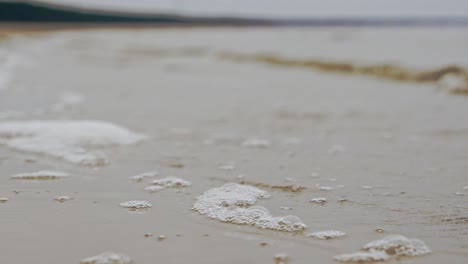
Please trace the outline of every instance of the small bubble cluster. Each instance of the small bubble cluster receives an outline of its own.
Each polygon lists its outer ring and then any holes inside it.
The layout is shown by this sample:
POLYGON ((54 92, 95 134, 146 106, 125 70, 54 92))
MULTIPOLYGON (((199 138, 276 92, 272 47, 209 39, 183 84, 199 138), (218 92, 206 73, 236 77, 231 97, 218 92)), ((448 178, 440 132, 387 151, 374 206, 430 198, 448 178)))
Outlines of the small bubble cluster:
POLYGON ((159 173, 155 171, 150 171, 152 172, 147 172, 136 175, 129 177, 132 180, 138 182, 140 182, 147 178, 155 177, 159 175, 159 173))
POLYGON ((400 235, 391 235, 383 238, 383 239, 372 241, 362 247, 363 251, 350 254, 339 255, 334 257, 335 260, 345 262, 353 262, 376 261, 384 261, 389 260, 394 257, 408 256, 409 257, 418 256, 430 253, 431 251, 425 243, 418 239, 407 238, 407 237, 400 235))
POLYGON ((104 252, 99 255, 87 258, 80 261, 80 264, 131 264, 134 262, 128 256, 121 254, 110 252, 104 252))
POLYGON ((220 187, 211 189, 198 197, 192 209, 207 217, 230 223, 244 225, 251 225, 263 229, 269 229, 281 231, 300 231, 306 229, 307 226, 296 216, 291 215, 282 217, 274 216, 265 208, 261 206, 252 206, 259 199, 271 197, 268 193, 253 186, 243 185, 233 183, 229 183, 220 187))
POLYGON ((327 202, 327 199, 322 197, 317 197, 319 198, 312 198, 310 201, 310 202, 319 204, 323 204, 327 202))
POLYGON ((390 256, 384 252, 380 251, 374 251, 370 252, 357 252, 349 254, 344 254, 337 256, 334 257, 334 260, 342 262, 354 262, 358 263, 369 262, 386 261, 390 259, 390 256))
POLYGON ((155 185, 150 185, 152 186, 148 186, 144 188, 144 190, 150 192, 150 193, 154 193, 164 189, 164 187, 155 185))
POLYGON ((191 182, 177 177, 172 176, 168 176, 168 177, 161 179, 155 180, 151 183, 154 185, 161 186, 165 188, 182 187, 187 187, 191 186, 191 182))
POLYGON ((150 202, 143 200, 135 200, 133 201, 129 201, 120 203, 120 206, 125 208, 134 209, 144 209, 151 208, 152 206, 150 202))
POLYGON ((307 237, 311 237, 325 240, 342 237, 346 235, 346 233, 341 231, 333 230, 329 230, 325 231, 322 231, 311 233, 306 234, 307 237))
POLYGON ((26 173, 22 173, 11 176, 11 179, 30 180, 52 180, 65 178, 69 177, 69 174, 64 172, 56 171, 50 171, 45 170, 41 171, 26 173))

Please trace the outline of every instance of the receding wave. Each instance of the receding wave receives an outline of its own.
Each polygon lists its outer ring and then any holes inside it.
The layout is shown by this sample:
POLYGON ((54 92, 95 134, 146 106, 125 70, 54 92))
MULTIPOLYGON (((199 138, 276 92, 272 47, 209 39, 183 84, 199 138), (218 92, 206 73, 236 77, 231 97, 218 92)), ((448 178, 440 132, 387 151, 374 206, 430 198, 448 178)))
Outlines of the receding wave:
POLYGON ((361 75, 396 81, 418 83, 433 83, 444 89, 452 93, 468 95, 468 69, 455 65, 451 65, 430 70, 414 70, 391 64, 361 65, 349 62, 337 62, 314 59, 298 59, 286 58, 274 55, 254 54, 244 54, 228 52, 224 52, 219 55, 223 59, 245 62, 259 62, 265 64, 283 67, 288 67, 307 68, 313 70, 324 72, 329 72, 343 74, 352 74, 361 75))

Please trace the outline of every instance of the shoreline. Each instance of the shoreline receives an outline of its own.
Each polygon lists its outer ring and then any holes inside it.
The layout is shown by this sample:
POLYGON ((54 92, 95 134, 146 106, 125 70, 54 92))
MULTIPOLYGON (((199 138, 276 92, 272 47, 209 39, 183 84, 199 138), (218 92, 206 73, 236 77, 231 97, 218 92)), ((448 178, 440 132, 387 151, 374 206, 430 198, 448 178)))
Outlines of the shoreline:
POLYGON ((456 64, 468 67, 465 30, 347 29, 272 28, 180 30, 71 30, 65 33, 30 36, 30 28, 24 27, 18 33, 24 37, 13 37, 0 46, 0 53, 7 63, 3 69, 5 88, 0 93, 0 209, 1 263, 46 264, 78 263, 106 251, 128 255, 136 264, 150 264, 155 262, 219 264, 253 263, 270 264, 287 259, 292 264, 322 263, 333 264, 345 254, 359 252, 359 247, 395 234, 422 240, 434 253, 401 259, 417 264, 464 263, 466 259, 466 241, 468 184, 466 180, 468 139, 468 125, 464 121, 468 113, 467 97, 442 92, 434 86, 441 65, 456 64), (306 231, 288 233, 221 221, 228 207, 214 198, 226 196, 236 190, 233 201, 247 217, 252 213, 282 217, 300 227, 307 226, 306 231), (358 65, 340 65, 349 61, 372 65, 401 65, 397 72, 420 67, 433 74, 409 71, 404 80, 429 78, 435 82, 395 81, 395 69, 366 69, 358 65), (195 211, 197 201, 217 209, 211 219, 195 211), (141 211, 122 208, 126 206, 147 207, 141 211), (253 194, 245 195, 246 186, 255 187, 253 194), (222 58, 223 51, 235 56, 231 59, 222 58), (340 70, 348 74, 329 74, 340 70), (338 64, 323 64, 324 59, 338 64), (368 78, 375 75, 388 78, 368 78))

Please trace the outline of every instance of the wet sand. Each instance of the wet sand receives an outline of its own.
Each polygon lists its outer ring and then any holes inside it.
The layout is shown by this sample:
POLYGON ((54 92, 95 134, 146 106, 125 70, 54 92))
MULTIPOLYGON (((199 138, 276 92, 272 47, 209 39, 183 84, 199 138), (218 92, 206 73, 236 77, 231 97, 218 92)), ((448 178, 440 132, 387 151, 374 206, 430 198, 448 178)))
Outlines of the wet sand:
POLYGON ((466 28, 389 28, 385 29, 349 28, 261 28, 243 29, 227 28, 179 29, 104 30, 66 31, 8 36, 0 40, 1 83, 0 92, 0 123, 22 120, 99 120, 113 123, 150 137, 135 145, 98 148, 106 153, 110 164, 103 166, 86 166, 43 155, 14 150, 0 143, 0 198, 8 198, 0 207, 0 263, 37 264, 79 263, 83 259, 108 251, 127 254, 137 263, 275 263, 274 256, 286 252, 290 263, 335 263, 333 256, 358 251, 362 245, 390 234, 399 234, 424 241, 432 250, 431 254, 388 263, 465 263, 468 256, 468 183, 468 97, 448 92, 436 82, 406 82, 362 74, 344 74, 288 65, 274 65, 253 60, 229 60, 220 55, 228 53, 246 56, 268 55, 295 61, 349 62, 356 65, 392 65, 418 72, 453 66, 468 68, 468 36, 466 28), (303 232, 283 232, 227 223, 207 218, 192 210, 197 197, 206 191, 229 182, 248 184, 267 191, 272 197, 255 203, 269 209, 273 215, 296 215, 309 227, 303 232), (153 193, 144 190, 152 180, 174 175, 192 182, 190 187, 166 188, 153 193), (63 179, 34 181, 10 179, 12 175, 43 170, 63 171, 71 175, 63 179), (347 233, 345 237, 321 241, 304 234, 324 230, 339 230, 347 233), (145 211, 131 211, 118 205, 131 200, 146 200, 153 206, 145 211), (156 170, 159 176, 136 182, 128 177, 156 170), (325 203, 313 203, 310 199, 327 198, 325 203), (74 198, 60 202, 53 199, 62 196, 74 198), (71 101, 67 93, 83 99, 71 101))

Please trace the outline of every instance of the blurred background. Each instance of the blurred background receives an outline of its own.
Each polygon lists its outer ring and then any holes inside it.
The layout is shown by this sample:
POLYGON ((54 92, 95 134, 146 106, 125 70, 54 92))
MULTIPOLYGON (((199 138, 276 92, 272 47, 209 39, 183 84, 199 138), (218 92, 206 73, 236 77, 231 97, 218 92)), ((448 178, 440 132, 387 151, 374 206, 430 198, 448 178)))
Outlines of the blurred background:
POLYGON ((434 16, 468 16, 468 2, 464 0, 326 0, 229 0, 106 0, 34 0, 31 2, 41 2, 65 4, 86 7, 127 10, 160 12, 207 16, 216 16, 223 15, 230 16, 298 18, 325 17, 390 17, 413 16, 423 17, 434 16))
POLYGON ((345 18, 352 19, 377 19, 381 20, 390 19, 441 19, 445 21, 455 18, 460 19, 468 17, 468 2, 463 0, 448 0, 444 1, 436 0, 345 0, 332 0, 328 1, 314 0, 259 0, 255 1, 241 0, 153 0, 137 0, 133 1, 119 0, 104 0, 98 1, 86 0, 0 0, 0 20, 27 20, 33 16, 52 17, 37 7, 44 7, 70 10, 85 9, 89 12, 110 12, 118 12, 120 16, 137 13, 143 13, 147 15, 178 15, 192 17, 228 17, 258 19, 306 20, 311 19, 341 19, 345 18), (25 8, 32 6, 36 8, 32 11, 25 8))

